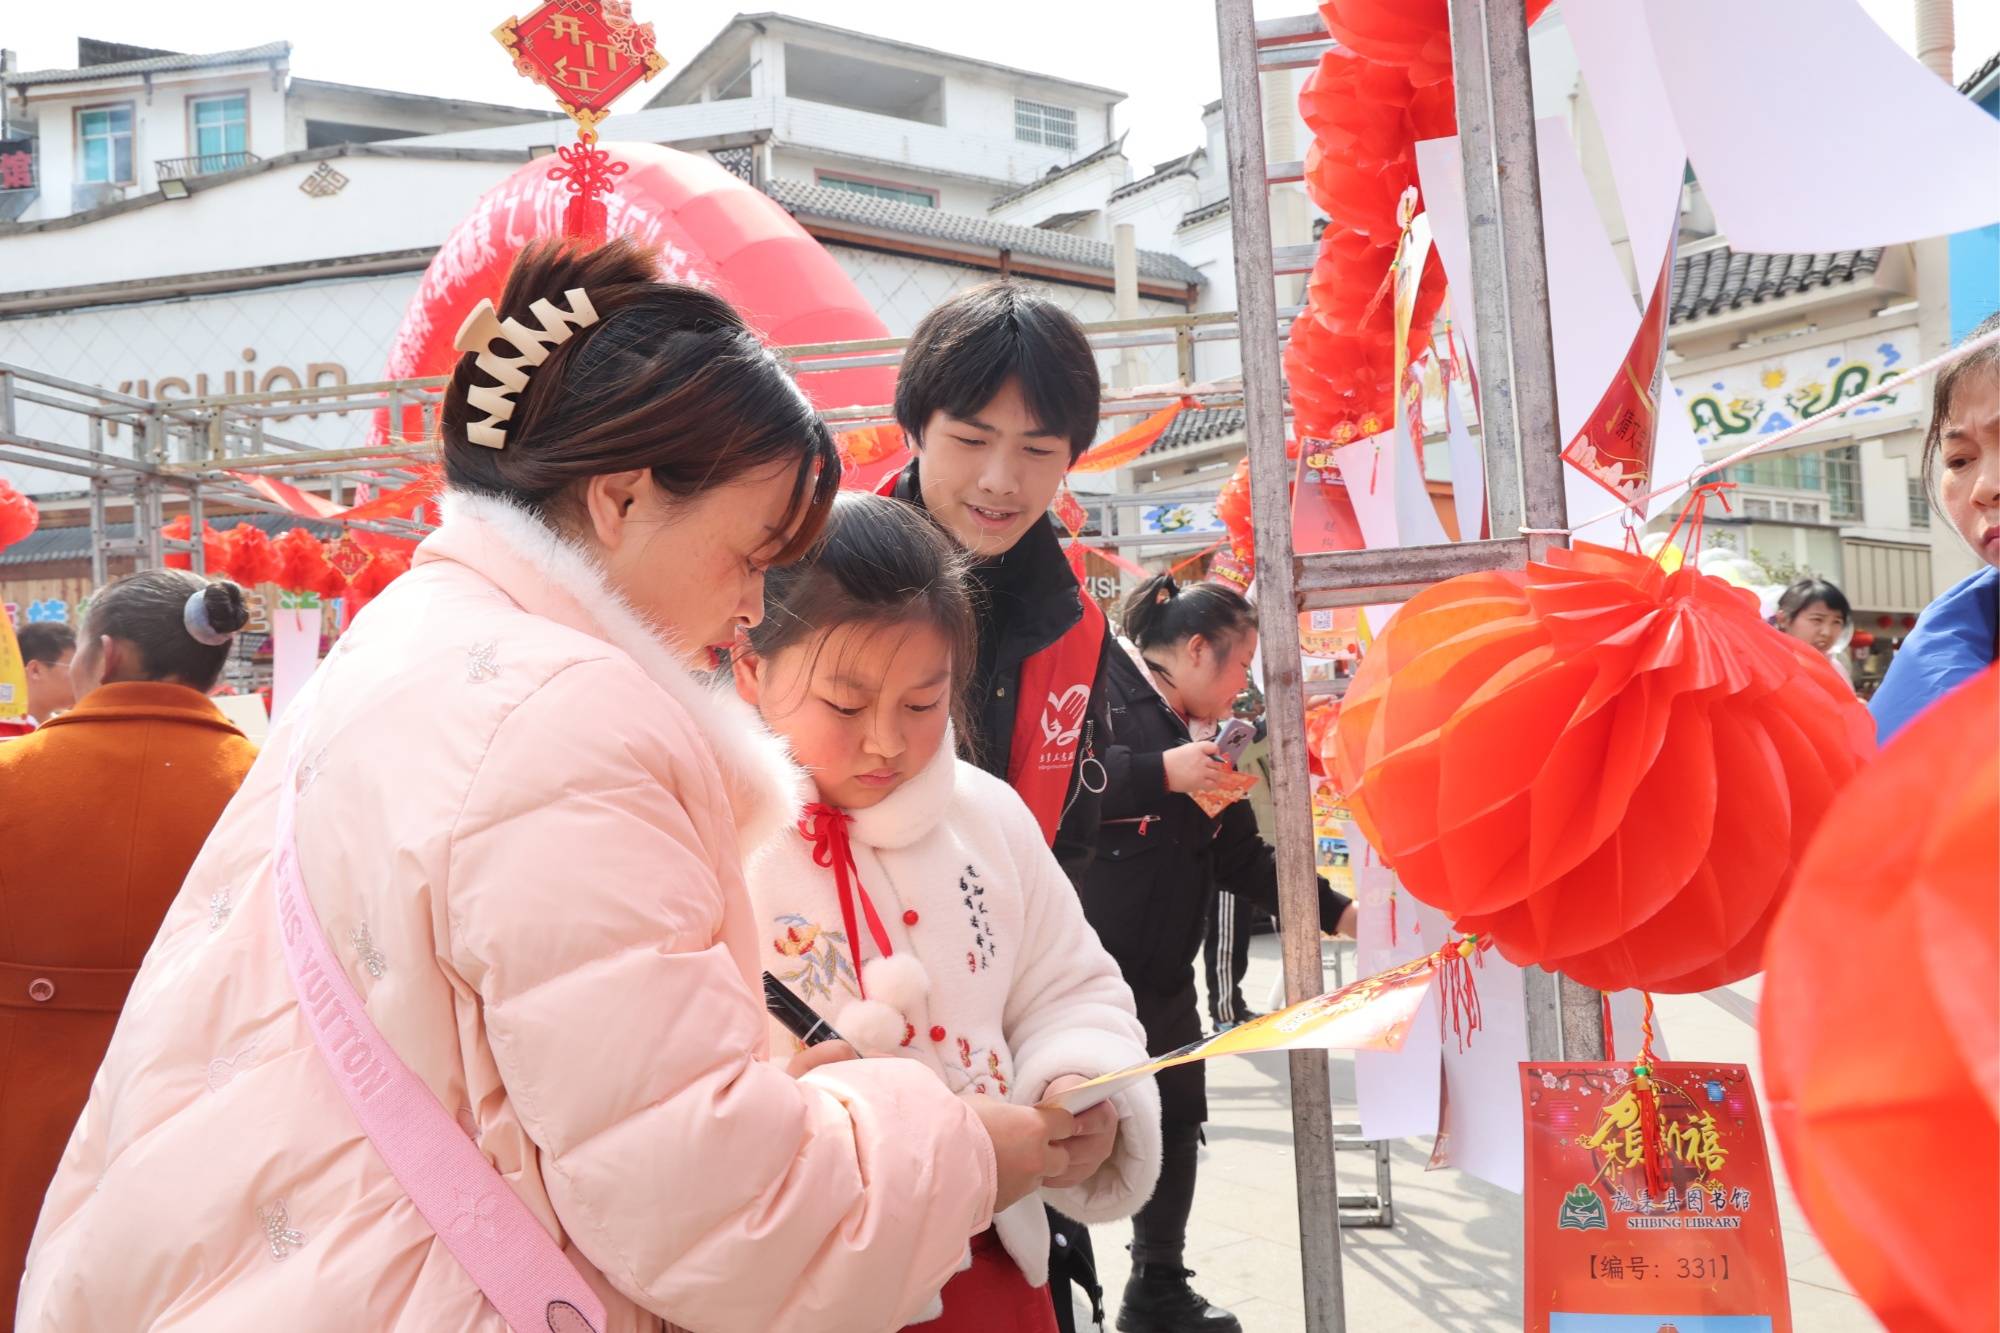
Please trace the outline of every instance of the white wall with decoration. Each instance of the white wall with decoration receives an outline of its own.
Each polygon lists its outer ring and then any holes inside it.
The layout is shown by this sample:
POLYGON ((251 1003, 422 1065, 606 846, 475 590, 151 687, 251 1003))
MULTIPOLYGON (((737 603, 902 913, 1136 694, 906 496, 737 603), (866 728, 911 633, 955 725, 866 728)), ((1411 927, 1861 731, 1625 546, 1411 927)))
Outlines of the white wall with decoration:
MULTIPOLYGON (((157 399, 305 387, 314 383, 364 382, 381 375, 389 344, 421 276, 415 273, 307 282, 246 292, 74 310, 0 320, 0 360, 88 384, 157 399)), ((363 443, 368 421, 359 413, 273 419, 272 434, 315 447, 342 447, 363 443)), ((76 414, 21 403, 17 409, 22 433, 79 448, 88 446, 86 422, 76 414)), ((28 494, 83 490, 84 478, 0 464, 0 472, 28 494)), ((106 441, 128 454, 135 443, 127 430, 106 441)))

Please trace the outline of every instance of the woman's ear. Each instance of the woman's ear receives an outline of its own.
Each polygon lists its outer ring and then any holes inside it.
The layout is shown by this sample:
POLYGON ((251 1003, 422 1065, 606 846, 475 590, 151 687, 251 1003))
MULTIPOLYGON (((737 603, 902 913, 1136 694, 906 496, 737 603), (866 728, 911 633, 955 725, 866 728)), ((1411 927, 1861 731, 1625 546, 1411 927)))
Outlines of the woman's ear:
POLYGON ((653 485, 649 469, 639 469, 593 476, 584 484, 583 497, 590 530, 600 545, 608 550, 616 550, 625 538, 635 510, 648 496, 647 488, 653 485))
POLYGON ((740 698, 753 707, 760 707, 760 700, 763 684, 762 676, 764 663, 749 647, 743 636, 739 635, 730 655, 732 673, 736 689, 740 698))
POLYGON ((1214 655, 1214 647, 1210 640, 1204 635, 1197 632, 1189 636, 1181 646, 1181 650, 1190 664, 1197 667, 1205 667, 1214 655))

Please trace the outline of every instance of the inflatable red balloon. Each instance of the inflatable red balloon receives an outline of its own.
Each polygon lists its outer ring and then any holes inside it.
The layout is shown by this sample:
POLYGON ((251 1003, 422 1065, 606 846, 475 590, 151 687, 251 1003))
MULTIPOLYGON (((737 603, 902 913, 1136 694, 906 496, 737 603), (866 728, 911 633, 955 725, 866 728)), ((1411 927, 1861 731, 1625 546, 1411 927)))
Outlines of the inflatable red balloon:
POLYGON ((2000 1317, 2000 1291, 1991 1257, 2000 1250, 2000 1024, 2000 834, 2000 667, 1992 667, 1918 717, 1839 797, 1815 838, 1769 938, 1759 1020, 1769 1116, 1801 1207, 1835 1264, 1887 1328, 1912 1333, 1991 1333, 2000 1317), (1855 966, 1856 940, 1865 940, 1867 965, 1855 966))
POLYGON ((1432 586, 1404 606, 1365 658, 1344 700, 1336 730, 1337 777, 1370 841, 1414 895, 1447 913, 1461 931, 1488 936, 1513 963, 1546 965, 1600 990, 1698 991, 1750 975, 1798 859, 1836 792, 1874 749, 1870 716, 1824 657, 1762 622, 1754 596, 1687 566, 1670 574, 1648 557, 1585 544, 1520 570, 1467 575, 1432 586))
MULTIPOLYGON (((836 262, 779 204, 706 156, 649 144, 611 143, 600 145, 628 169, 607 201, 607 236, 632 235, 659 253, 663 278, 704 286, 729 300, 770 344, 789 345, 886 337, 889 331, 836 262)), ((481 197, 468 217, 451 232, 423 276, 390 349, 385 379, 449 375, 459 358, 452 342, 468 311, 483 297, 499 298, 514 257, 531 241, 562 236, 567 190, 549 177, 550 162, 535 159, 481 197)), ((893 393, 893 367, 802 374, 799 383, 821 409, 890 403, 893 393)), ((873 465, 877 475, 895 465, 899 455, 890 454, 873 465)), ((421 433, 416 409, 409 409, 405 433, 421 433)), ((386 412, 375 421, 378 441, 387 428, 386 412)))

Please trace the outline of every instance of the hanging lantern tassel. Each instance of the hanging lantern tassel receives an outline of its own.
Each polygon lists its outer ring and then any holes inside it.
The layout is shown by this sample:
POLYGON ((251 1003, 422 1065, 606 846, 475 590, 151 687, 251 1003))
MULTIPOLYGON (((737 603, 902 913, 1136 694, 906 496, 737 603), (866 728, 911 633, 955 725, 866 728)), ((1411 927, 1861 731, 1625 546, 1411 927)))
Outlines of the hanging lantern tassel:
POLYGON ((1467 1048, 1474 1033, 1482 1027, 1481 1007, 1473 970, 1475 960, 1484 965, 1481 956, 1490 943, 1477 935, 1468 935, 1442 946, 1436 957, 1442 998, 1440 1012, 1440 1036, 1449 1028, 1461 1052, 1467 1048))
POLYGON ((565 184, 571 195, 564 212, 564 235, 595 243, 605 241, 608 228, 608 212, 602 197, 612 191, 616 178, 628 172, 628 163, 611 160, 609 152, 596 146, 596 132, 586 126, 575 144, 558 147, 557 153, 563 165, 549 169, 549 179, 565 184))
POLYGON ((1642 1038, 1640 1056, 1634 1067, 1635 1091, 1640 1113, 1643 1165, 1648 1199, 1663 1201, 1667 1189, 1656 1088, 1652 1076, 1654 1062, 1653 1045, 1653 1000, 1650 992, 1643 992, 1642 1038))

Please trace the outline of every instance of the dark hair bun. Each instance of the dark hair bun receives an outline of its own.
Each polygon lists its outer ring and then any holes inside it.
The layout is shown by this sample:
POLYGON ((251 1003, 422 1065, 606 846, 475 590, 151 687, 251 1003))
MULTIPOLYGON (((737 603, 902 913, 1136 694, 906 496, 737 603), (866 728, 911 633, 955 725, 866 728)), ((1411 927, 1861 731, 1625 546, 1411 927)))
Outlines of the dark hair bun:
POLYGON ((233 634, 239 632, 249 621, 248 603, 243 589, 232 581, 224 579, 209 584, 203 592, 203 603, 209 625, 218 633, 233 634))

